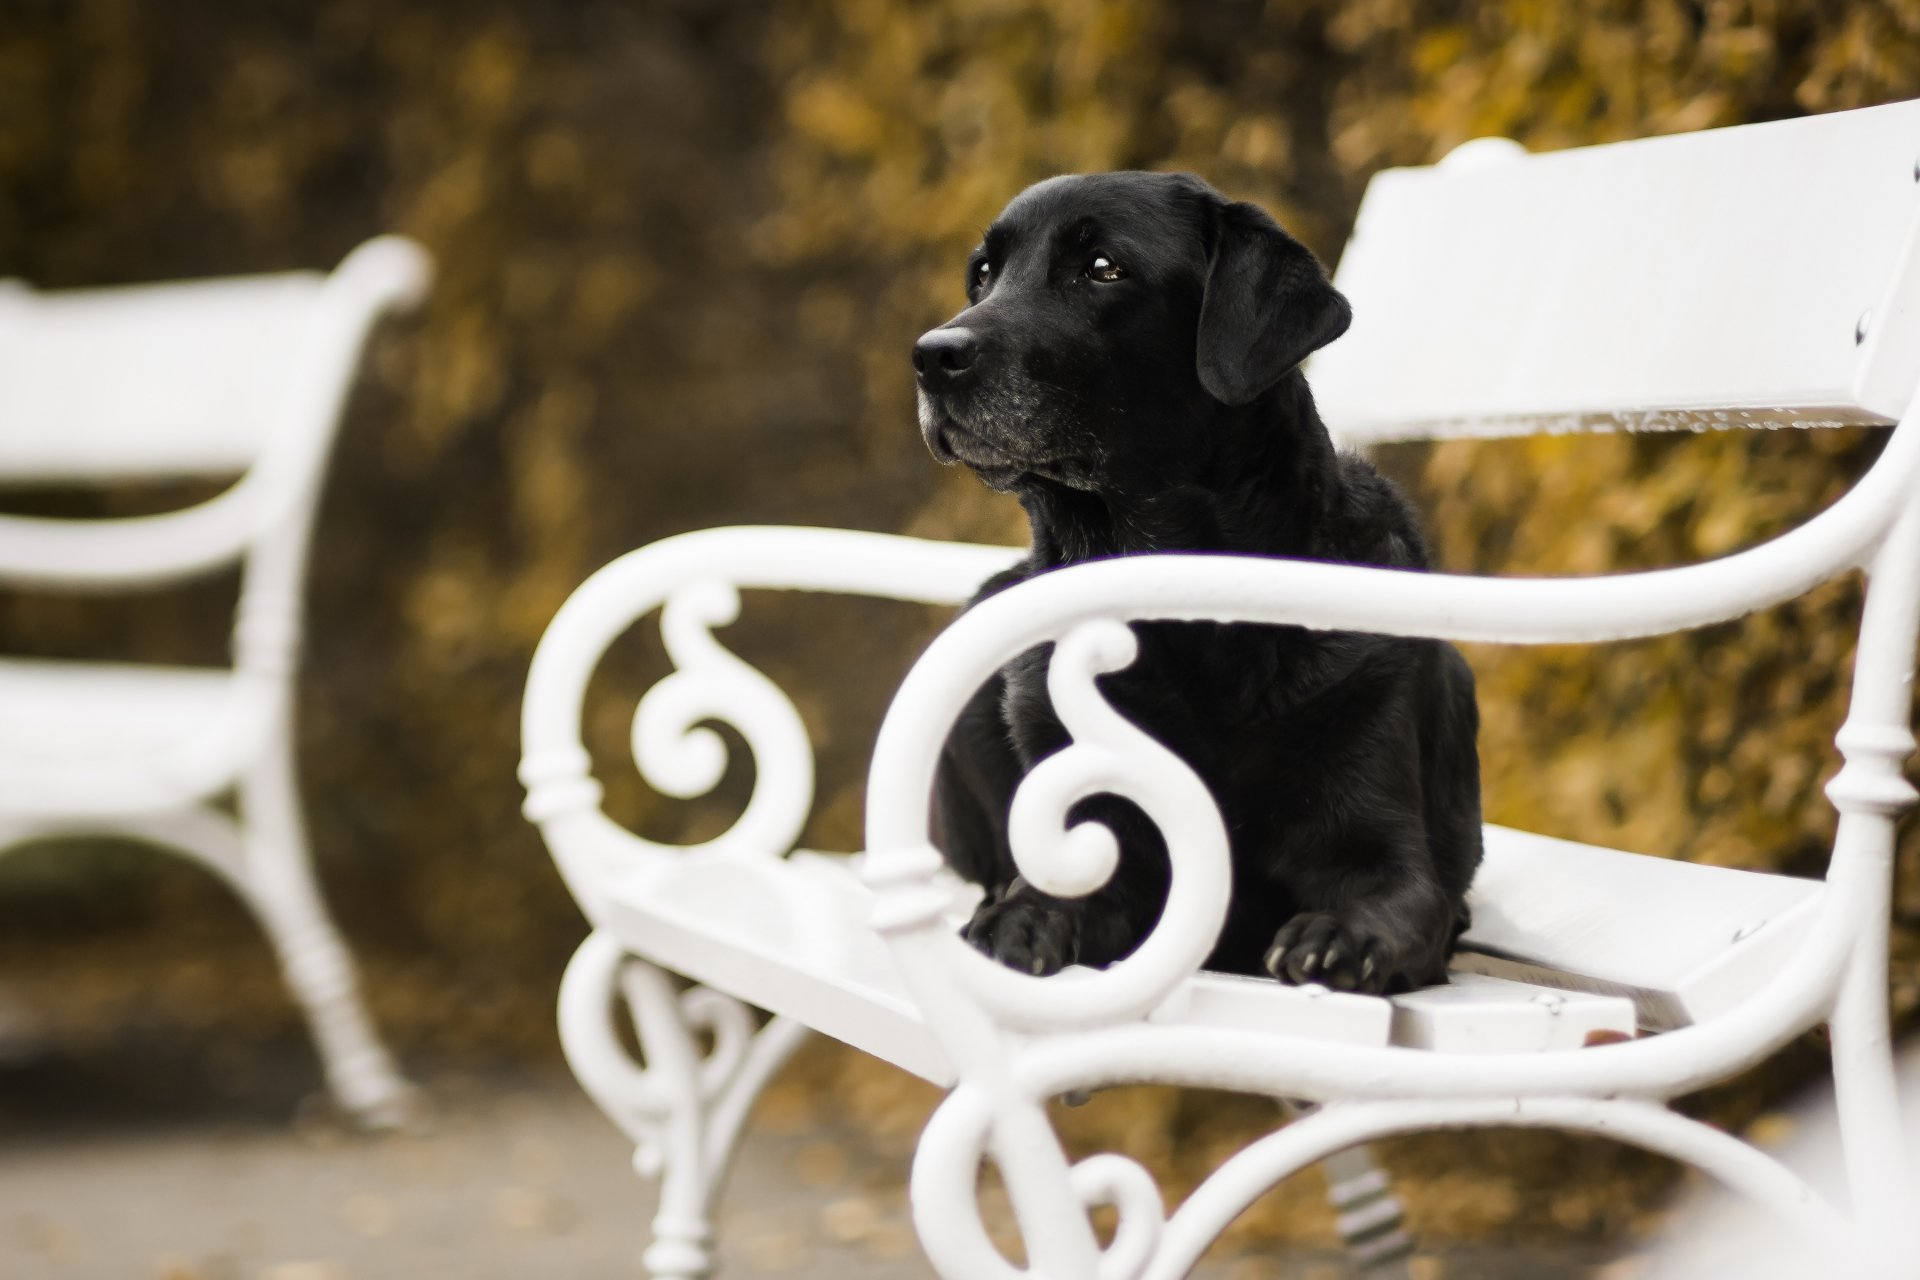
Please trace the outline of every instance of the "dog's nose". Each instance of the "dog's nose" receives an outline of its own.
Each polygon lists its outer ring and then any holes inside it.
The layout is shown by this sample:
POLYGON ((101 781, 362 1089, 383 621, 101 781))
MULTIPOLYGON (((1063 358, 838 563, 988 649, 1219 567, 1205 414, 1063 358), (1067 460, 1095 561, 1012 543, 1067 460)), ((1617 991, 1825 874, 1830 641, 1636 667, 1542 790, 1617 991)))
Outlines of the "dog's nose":
POLYGON ((966 372, 974 363, 977 353, 977 345, 973 334, 965 328, 944 327, 932 330, 921 336, 914 346, 912 361, 921 385, 931 388, 947 384, 966 372))

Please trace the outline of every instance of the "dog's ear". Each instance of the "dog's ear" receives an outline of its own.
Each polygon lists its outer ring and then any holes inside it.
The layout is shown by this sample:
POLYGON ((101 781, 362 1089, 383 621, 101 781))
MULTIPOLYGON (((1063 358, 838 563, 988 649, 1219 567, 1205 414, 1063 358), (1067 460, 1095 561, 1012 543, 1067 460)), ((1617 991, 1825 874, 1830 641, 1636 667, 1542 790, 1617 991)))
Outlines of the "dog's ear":
POLYGON ((1352 317, 1348 301, 1332 285, 1318 260, 1263 210, 1249 203, 1219 201, 1212 210, 1214 237, 1198 326, 1196 357, 1199 380, 1206 392, 1230 406, 1248 403, 1268 389, 1315 350, 1343 334, 1352 317))

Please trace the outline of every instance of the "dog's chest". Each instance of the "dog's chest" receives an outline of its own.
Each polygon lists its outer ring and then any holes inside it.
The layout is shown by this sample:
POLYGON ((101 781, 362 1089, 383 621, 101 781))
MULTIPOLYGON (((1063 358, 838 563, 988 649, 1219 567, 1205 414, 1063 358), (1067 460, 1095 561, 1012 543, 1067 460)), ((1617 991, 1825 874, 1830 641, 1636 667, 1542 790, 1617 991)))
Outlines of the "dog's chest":
MULTIPOLYGON (((1130 667, 1099 679, 1100 692, 1122 715, 1187 761, 1220 794, 1243 798, 1256 807, 1289 806, 1288 796, 1304 795, 1301 781, 1344 768, 1378 716, 1382 694, 1391 684, 1398 657, 1372 637, 1333 637, 1286 628, 1169 623, 1137 625, 1141 653, 1130 667)), ((1027 766, 1065 745, 1069 737, 1054 712, 1046 687, 1050 647, 1030 651, 1004 668, 1003 712, 1016 751, 1027 766)))

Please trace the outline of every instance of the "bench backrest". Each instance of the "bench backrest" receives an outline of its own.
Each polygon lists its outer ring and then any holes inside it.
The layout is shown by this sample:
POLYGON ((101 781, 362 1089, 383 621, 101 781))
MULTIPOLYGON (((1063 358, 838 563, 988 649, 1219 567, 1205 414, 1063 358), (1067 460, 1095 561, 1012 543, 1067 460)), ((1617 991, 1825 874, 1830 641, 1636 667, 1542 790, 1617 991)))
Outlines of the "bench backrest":
POLYGON ((1342 443, 1575 430, 1889 423, 1900 416, 1920 379, 1920 261, 1913 250, 1920 199, 1920 101, 1806 118, 1534 155, 1503 139, 1469 143, 1435 167, 1386 170, 1372 179, 1335 280, 1354 305, 1350 331, 1316 356, 1307 372, 1321 411, 1342 443))
POLYGON ((251 466, 283 414, 289 376, 305 345, 325 276, 299 272, 255 277, 41 293, 10 282, 0 295, 0 483, 79 482, 239 473, 251 466))
POLYGON ((55 520, 0 516, 0 581, 95 590, 172 580, 245 559, 237 645, 241 663, 287 669, 298 630, 299 588, 320 480, 366 338, 381 313, 424 297, 431 265, 420 247, 399 237, 380 237, 360 246, 330 273, 303 272, 116 288, 42 292, 0 280, 0 487, 238 474, 239 482, 209 500, 161 515, 115 520, 55 520))
POLYGON ((1316 356, 1308 375, 1328 426, 1343 444, 1560 431, 1898 423, 1877 461, 1843 498, 1791 532, 1720 560, 1620 578, 1510 584, 1512 601, 1467 581, 1447 603, 1450 625, 1498 616, 1508 632, 1594 641, 1696 626, 1778 603, 1840 573, 1864 567, 1869 581, 1854 660, 1849 716, 1836 741, 1846 764, 1825 788, 1840 813, 1820 946, 1840 958, 1847 938, 1884 949, 1893 857, 1893 819, 1916 799, 1902 766, 1910 753, 1913 659, 1920 618, 1920 350, 1920 101, 1835 114, 1530 156, 1510 141, 1471 142, 1434 168, 1383 171, 1371 183, 1336 279, 1354 307, 1351 331, 1316 356))

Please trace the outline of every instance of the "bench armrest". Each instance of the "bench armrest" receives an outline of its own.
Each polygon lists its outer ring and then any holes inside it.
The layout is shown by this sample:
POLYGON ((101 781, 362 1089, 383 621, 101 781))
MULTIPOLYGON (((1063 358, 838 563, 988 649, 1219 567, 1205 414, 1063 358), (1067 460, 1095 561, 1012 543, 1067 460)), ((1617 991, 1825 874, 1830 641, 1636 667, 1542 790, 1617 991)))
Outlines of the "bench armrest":
POLYGON ((149 516, 108 519, 66 519, 0 515, 0 583, 30 587, 106 590, 138 585, 156 585, 221 568, 242 554, 263 525, 260 486, 251 476, 209 500, 178 511, 149 516))
POLYGON ((1904 482, 1920 457, 1920 434, 1908 430, 1853 492, 1809 523, 1768 543, 1717 561, 1670 569, 1582 579, 1496 579, 1250 556, 1152 554, 1073 565, 1018 583, 976 606, 939 635, 904 680, 881 726, 868 783, 866 878, 879 894, 875 927, 914 944, 897 950, 926 993, 956 982, 997 1021, 1031 1031, 1108 1023, 1145 1015, 1199 967, 1217 939, 1231 889, 1226 837, 1212 798, 1187 765, 1120 717, 1100 696, 1094 679, 1133 661, 1133 621, 1201 621, 1287 625, 1469 641, 1533 644, 1616 640, 1704 626, 1787 600, 1875 555, 1907 503, 1904 482), (1015 793, 1009 839, 1023 878, 1055 896, 1083 896, 1106 882, 1116 865, 1112 835, 1093 823, 1066 826, 1068 808, 1088 795, 1108 791, 1136 802, 1160 828, 1174 854, 1170 898, 1153 932, 1127 960, 1073 983, 1044 982, 991 963, 954 938, 939 917, 931 885, 940 860, 931 844, 928 806, 942 744, 973 692, 1006 662, 1044 643, 1055 645, 1048 690, 1072 743, 1034 768, 1015 793))
POLYGON ((524 811, 540 827, 571 885, 589 911, 606 868, 658 847, 616 826, 599 811, 601 793, 580 735, 588 679, 615 638, 654 609, 661 609, 663 639, 676 670, 644 695, 632 729, 635 758, 643 777, 659 791, 682 799, 703 795, 717 785, 728 761, 723 739, 698 724, 715 719, 736 727, 748 744, 757 769, 753 794, 737 822, 700 851, 774 857, 793 847, 812 803, 812 750, 794 705, 768 678, 723 648, 710 632, 737 617, 740 588, 856 594, 931 604, 962 604, 992 574, 1016 561, 1023 551, 842 530, 788 527, 731 527, 677 535, 624 555, 595 573, 565 602, 536 649, 523 702, 521 780, 529 792, 524 811))

